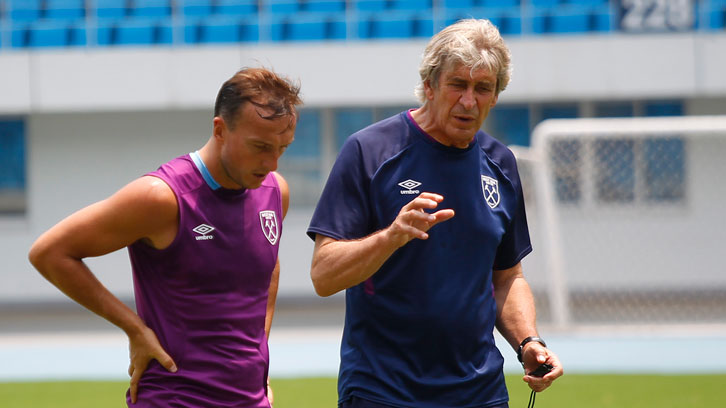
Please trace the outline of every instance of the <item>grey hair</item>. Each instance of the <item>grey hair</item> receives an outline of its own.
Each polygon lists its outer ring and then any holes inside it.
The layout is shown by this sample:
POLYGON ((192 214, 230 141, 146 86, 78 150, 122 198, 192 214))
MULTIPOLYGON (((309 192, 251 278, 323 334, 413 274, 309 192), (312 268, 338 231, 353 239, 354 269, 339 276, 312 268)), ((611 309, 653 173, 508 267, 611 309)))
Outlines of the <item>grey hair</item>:
POLYGON ((471 68, 471 72, 484 67, 497 76, 496 92, 497 95, 506 88, 510 80, 511 74, 511 55, 498 30, 489 20, 481 19, 463 19, 445 28, 434 36, 425 48, 422 61, 419 68, 419 72, 421 79, 415 90, 415 94, 421 103, 426 103, 424 84, 428 82, 429 86, 436 89, 441 73, 457 64, 462 64, 471 68))

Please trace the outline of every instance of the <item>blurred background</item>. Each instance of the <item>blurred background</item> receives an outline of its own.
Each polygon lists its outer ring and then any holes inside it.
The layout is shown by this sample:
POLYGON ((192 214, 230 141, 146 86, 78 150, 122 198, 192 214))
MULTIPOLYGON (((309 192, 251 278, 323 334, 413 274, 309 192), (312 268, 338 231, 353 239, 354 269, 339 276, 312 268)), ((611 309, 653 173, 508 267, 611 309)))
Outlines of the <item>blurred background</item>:
MULTIPOLYGON (((483 128, 512 148, 518 157, 535 251, 523 263, 538 304, 540 331, 571 372, 726 372, 726 355, 713 352, 726 344, 726 271, 721 256, 726 237, 726 164, 726 122, 726 84, 726 0, 242 0, 2 0, 0 8, 0 381, 35 379, 125 379, 127 342, 119 330, 69 301, 29 266, 26 253, 37 236, 73 211, 107 197, 123 185, 172 158, 199 149, 210 135, 214 100, 220 85, 242 66, 265 66, 301 82, 304 103, 294 143, 282 158, 279 169, 291 186, 291 208, 285 221, 280 254, 282 269, 276 318, 270 342, 272 376, 336 375, 344 309, 344 294, 322 299, 315 295, 308 275, 313 245, 304 232, 339 147, 350 134, 374 122, 418 105, 413 95, 422 50, 431 35, 460 18, 488 18, 499 27, 512 52, 514 76, 483 128)), ((87 261, 99 278, 121 299, 133 306, 131 275, 126 250, 87 261)), ((513 351, 502 342, 507 371, 519 371, 513 351)))

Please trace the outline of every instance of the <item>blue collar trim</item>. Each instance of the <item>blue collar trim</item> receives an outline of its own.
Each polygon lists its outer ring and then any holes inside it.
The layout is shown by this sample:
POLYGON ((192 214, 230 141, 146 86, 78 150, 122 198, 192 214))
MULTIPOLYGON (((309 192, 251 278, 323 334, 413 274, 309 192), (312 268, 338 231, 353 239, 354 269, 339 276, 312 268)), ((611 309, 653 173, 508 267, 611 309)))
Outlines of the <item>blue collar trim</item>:
POLYGON ((216 182, 208 170, 201 158, 198 151, 196 151, 189 154, 196 166, 200 172, 203 178, 212 190, 218 190, 222 186, 216 182))

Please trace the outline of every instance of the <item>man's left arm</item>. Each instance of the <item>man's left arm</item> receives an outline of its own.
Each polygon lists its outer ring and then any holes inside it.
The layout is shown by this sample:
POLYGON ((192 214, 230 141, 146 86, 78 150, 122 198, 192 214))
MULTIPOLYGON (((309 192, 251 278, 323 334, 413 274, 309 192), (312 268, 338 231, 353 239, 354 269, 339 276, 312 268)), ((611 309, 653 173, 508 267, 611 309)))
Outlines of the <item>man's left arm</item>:
MULTIPOLYGON (((529 285, 523 276, 521 262, 510 268, 493 271, 492 279, 497 307, 497 315, 496 326, 499 331, 514 349, 518 350, 522 341, 529 337, 539 337, 536 327, 536 313, 533 296, 529 285)), ((562 366, 557 356, 538 341, 530 341, 525 344, 522 351, 522 356, 525 372, 523 380, 529 384, 530 388, 538 392, 543 391, 557 378, 563 374, 562 366), (543 377, 535 377, 528 374, 544 363, 552 365, 553 369, 543 377)))

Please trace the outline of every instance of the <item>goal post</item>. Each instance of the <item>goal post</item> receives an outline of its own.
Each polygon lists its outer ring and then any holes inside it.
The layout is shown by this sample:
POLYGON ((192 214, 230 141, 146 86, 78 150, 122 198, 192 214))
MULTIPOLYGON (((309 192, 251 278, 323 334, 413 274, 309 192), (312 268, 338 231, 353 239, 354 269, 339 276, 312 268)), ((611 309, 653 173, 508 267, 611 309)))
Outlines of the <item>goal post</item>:
POLYGON ((726 240, 726 116, 589 119, 556 119, 544 121, 533 130, 531 148, 513 148, 520 170, 534 250, 524 261, 525 273, 535 294, 542 321, 561 327, 594 324, 726 324, 726 270, 722 256, 726 240))

